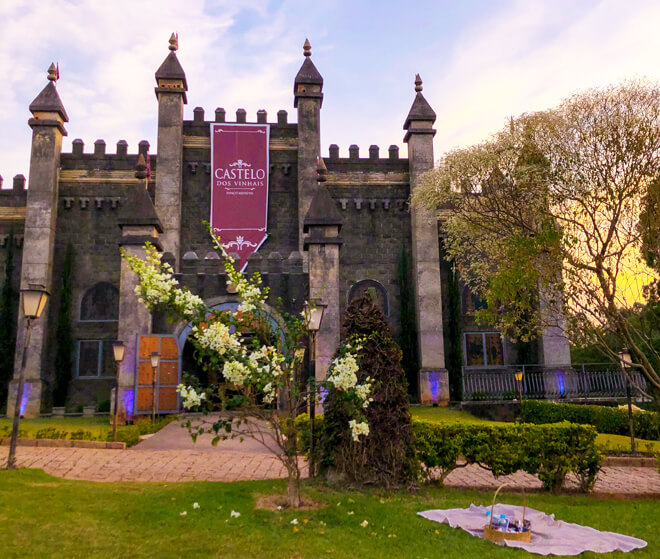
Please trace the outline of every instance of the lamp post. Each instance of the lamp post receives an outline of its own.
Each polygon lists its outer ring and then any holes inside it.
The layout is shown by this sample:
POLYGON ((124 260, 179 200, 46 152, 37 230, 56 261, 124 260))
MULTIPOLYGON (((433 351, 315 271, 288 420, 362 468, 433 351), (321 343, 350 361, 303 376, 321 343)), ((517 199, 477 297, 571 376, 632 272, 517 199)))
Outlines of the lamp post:
POLYGON ((635 450, 634 427, 633 423, 631 387, 630 379, 628 369, 632 364, 631 355, 625 346, 618 354, 620 364, 626 380, 626 392, 628 411, 629 430, 631 442, 631 453, 635 454, 636 450, 635 450))
POLYGON ((18 384, 17 388, 12 430, 8 459, 7 464, 7 469, 16 469, 16 459, 15 457, 18 433, 18 429, 21 411, 20 411, 23 395, 25 380, 25 371, 27 356, 31 335, 32 322, 40 317, 48 300, 49 294, 43 285, 29 284, 29 288, 21 290, 23 297, 23 306, 24 316, 26 320, 26 333, 18 384))
POLYGON ((118 423, 119 403, 120 378, 121 362, 123 361, 125 352, 125 347, 122 341, 113 342, 113 354, 117 365, 116 382, 114 404, 113 427, 113 441, 116 441, 117 421, 118 423))
POLYGON ((517 371, 514 373, 515 379, 517 382, 519 391, 520 413, 520 420, 522 423, 522 403, 523 399, 522 388, 522 384, 523 376, 524 372, 521 370, 522 371, 517 371))
POLYGON ((320 328, 323 316, 324 309, 328 306, 319 300, 313 299, 305 304, 304 313, 306 325, 309 335, 309 346, 310 352, 309 356, 310 368, 310 372, 308 378, 309 385, 310 419, 310 448, 309 471, 309 478, 314 477, 315 473, 315 456, 314 425, 316 401, 315 370, 316 335, 320 328))
POLYGON ((160 359, 159 353, 153 352, 150 357, 151 364, 152 370, 152 418, 151 416, 152 423, 155 423, 156 409, 156 387, 157 371, 160 359))

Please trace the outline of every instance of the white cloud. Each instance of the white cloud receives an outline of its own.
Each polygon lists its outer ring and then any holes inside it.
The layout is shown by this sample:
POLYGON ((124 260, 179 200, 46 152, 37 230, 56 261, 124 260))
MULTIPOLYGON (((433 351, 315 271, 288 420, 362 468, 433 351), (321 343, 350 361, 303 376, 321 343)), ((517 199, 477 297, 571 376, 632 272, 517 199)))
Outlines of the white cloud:
POLYGON ((660 3, 602 1, 582 13, 571 12, 569 4, 516 2, 515 9, 465 30, 451 55, 451 65, 447 73, 428 82, 425 91, 427 98, 438 113, 436 147, 438 157, 448 149, 478 142, 503 126, 508 116, 552 107, 575 91, 600 86, 643 75, 656 80, 659 76, 657 54, 660 50, 660 35, 654 32, 654 27, 660 16, 660 3))

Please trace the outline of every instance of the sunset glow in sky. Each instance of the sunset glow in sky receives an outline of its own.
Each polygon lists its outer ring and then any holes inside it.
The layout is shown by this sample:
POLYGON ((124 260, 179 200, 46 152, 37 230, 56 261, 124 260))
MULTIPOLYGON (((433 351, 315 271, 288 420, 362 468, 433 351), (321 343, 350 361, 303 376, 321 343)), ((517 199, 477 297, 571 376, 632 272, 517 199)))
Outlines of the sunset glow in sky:
POLYGON ((325 79, 322 118, 323 155, 331 143, 338 143, 343 157, 352 143, 358 144, 364 157, 370 144, 380 144, 382 154, 390 144, 399 144, 405 155, 402 126, 413 99, 414 73, 421 73, 426 98, 437 113, 436 158, 448 149, 478 142, 503 125, 509 115, 551 107, 572 92, 639 76, 660 79, 660 1, 413 1, 345 1, 185 0, 116 0, 103 2, 88 0, 3 0, 0 4, 0 66, 3 86, 0 90, 0 172, 9 188, 13 174, 28 174, 31 130, 28 126, 28 106, 46 83, 46 70, 52 61, 59 62, 61 77, 57 87, 70 118, 63 151, 70 151, 72 139, 82 138, 88 152, 97 138, 105 139, 110 153, 119 139, 127 140, 132 153, 141 139, 149 140, 155 152, 157 113, 154 72, 166 56, 170 32, 179 32, 179 57, 190 85, 185 117, 191 119, 194 106, 203 106, 210 120, 216 107, 224 107, 230 121, 238 108, 247 109, 248 121, 256 119, 257 109, 267 109, 271 123, 280 108, 289 111, 289 121, 296 121, 292 91, 294 77, 303 60, 302 43, 309 36, 315 64, 325 79))

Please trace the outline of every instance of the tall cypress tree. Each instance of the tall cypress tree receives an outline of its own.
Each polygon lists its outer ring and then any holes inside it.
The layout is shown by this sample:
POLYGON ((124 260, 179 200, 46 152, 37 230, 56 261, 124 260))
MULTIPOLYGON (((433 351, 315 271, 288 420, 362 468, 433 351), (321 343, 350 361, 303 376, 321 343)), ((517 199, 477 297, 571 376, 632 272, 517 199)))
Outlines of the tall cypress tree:
POLYGON ((14 288, 12 280, 14 269, 14 242, 13 231, 10 230, 7 241, 7 250, 5 264, 5 275, 0 298, 0 409, 5 407, 8 395, 8 386, 13 376, 16 339, 18 300, 18 292, 14 288))
POLYGON ((57 322, 55 368, 55 378, 53 396, 54 406, 65 406, 69 385, 73 368, 74 344, 71 321, 72 293, 72 276, 74 261, 74 252, 73 247, 70 243, 67 248, 61 277, 60 300, 57 322))
POLYGON ((450 399, 457 401, 462 399, 462 366, 463 362, 462 341, 461 316, 461 293, 459 283, 459 274, 453 261, 450 265, 447 295, 448 299, 448 343, 446 364, 449 377, 450 399))
POLYGON ((400 292, 400 330, 399 343, 402 353, 401 365, 405 372, 408 383, 408 392, 418 401, 418 384, 417 379, 418 373, 417 333, 416 328, 414 298, 414 291, 411 280, 411 266, 409 252, 403 244, 397 268, 397 276, 400 292))

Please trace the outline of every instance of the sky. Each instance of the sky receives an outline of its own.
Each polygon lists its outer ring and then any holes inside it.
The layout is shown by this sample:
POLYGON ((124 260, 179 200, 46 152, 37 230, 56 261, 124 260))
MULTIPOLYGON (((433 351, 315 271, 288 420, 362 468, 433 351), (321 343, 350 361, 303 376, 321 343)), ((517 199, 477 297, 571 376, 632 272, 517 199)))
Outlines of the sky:
POLYGON ((189 89, 184 118, 192 120, 193 108, 202 106, 211 121, 216 107, 224 107, 230 121, 238 108, 247 109, 248 121, 255 121, 257 109, 266 109, 272 123, 279 109, 288 110, 290 123, 297 119, 293 103, 293 80, 303 60, 302 46, 306 37, 312 43, 312 59, 325 80, 321 124, 322 155, 327 155, 330 143, 337 143, 344 158, 351 143, 360 146, 360 156, 367 157, 369 145, 378 144, 384 157, 390 144, 400 145, 402 157, 406 154, 402 127, 414 97, 414 76, 420 73, 424 83, 424 95, 436 113, 435 159, 450 149, 478 143, 503 126, 509 116, 552 107, 574 92, 640 77, 660 80, 660 3, 656 0, 571 0, 409 1, 209 0, 0 0, 0 172, 8 188, 14 174, 28 175, 30 147, 29 104, 45 85, 49 63, 60 63, 58 91, 70 118, 62 151, 70 152, 72 139, 82 138, 89 153, 96 139, 105 139, 108 153, 114 153, 117 140, 129 142, 129 153, 136 153, 139 140, 147 139, 156 151, 157 116, 154 73, 167 55, 169 34, 179 34, 178 57, 186 73, 189 89))

